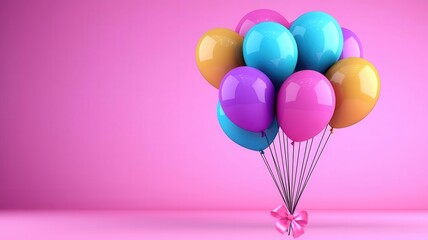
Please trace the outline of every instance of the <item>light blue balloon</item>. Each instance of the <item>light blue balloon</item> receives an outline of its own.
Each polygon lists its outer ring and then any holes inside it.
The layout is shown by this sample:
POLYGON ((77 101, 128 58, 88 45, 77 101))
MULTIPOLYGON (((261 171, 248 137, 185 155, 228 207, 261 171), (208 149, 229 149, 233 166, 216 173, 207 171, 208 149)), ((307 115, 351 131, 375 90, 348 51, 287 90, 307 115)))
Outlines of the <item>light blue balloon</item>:
POLYGON ((276 136, 278 132, 279 127, 278 123, 276 119, 272 122, 268 129, 265 130, 265 136, 261 133, 253 132, 245 130, 239 127, 232 122, 226 115, 221 107, 220 102, 217 105, 217 114, 218 120, 222 129, 229 138, 236 143, 241 146, 248 149, 256 151, 261 151, 265 149, 272 143, 276 136))
POLYGON ((303 70, 314 70, 323 73, 327 71, 330 66, 337 62, 342 52, 343 44, 343 36, 341 28, 336 20, 328 14, 323 12, 315 12, 306 13, 297 18, 290 27, 290 31, 295 39, 298 47, 299 53, 296 71, 303 70))
POLYGON ((244 39, 243 46, 243 54, 246 65, 259 69, 267 75, 277 89, 278 90, 284 81, 294 72, 297 62, 298 52, 296 43, 292 35, 288 29, 279 23, 273 22, 263 22, 256 25, 249 30, 244 39))

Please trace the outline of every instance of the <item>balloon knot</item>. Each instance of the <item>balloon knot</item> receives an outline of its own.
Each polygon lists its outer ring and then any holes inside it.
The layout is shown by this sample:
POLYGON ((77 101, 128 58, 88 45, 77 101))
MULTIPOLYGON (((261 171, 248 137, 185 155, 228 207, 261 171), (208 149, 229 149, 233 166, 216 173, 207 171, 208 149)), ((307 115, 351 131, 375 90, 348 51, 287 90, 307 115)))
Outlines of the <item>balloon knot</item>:
POLYGON ((262 137, 266 137, 266 135, 265 131, 262 131, 261 134, 262 137))
POLYGON ((260 154, 264 155, 264 151, 262 150, 261 149, 260 154))
POLYGON ((334 133, 334 129, 332 127, 330 130, 331 135, 332 134, 334 133))
POLYGON ((290 143, 292 144, 291 145, 295 146, 294 145, 294 141, 290 143))

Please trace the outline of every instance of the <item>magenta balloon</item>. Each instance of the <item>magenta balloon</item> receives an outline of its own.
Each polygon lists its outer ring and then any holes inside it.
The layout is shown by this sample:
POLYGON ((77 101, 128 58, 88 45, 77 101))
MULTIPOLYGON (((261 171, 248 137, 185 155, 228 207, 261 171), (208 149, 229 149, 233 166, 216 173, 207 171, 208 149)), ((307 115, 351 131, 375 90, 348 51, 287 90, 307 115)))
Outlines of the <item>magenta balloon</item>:
POLYGON ((343 38, 344 40, 342 53, 339 59, 339 60, 342 59, 352 57, 363 57, 363 52, 362 45, 359 38, 358 37, 355 33, 348 29, 344 28, 342 28, 343 38))
POLYGON ((255 25, 262 22, 276 22, 281 24, 287 28, 291 27, 290 26, 289 22, 280 14, 272 10, 266 9, 258 9, 247 14, 241 19, 237 26, 235 31, 239 34, 244 37, 249 30, 251 28, 255 25))
POLYGON ((279 124, 281 128, 290 139, 297 142, 305 141, 315 136, 325 128, 329 122, 333 114, 335 107, 335 94, 332 85, 326 77, 320 73, 312 70, 304 70, 292 74, 282 85, 278 94, 277 103, 277 115, 279 124))
POLYGON ((267 129, 274 119, 275 90, 273 84, 265 74, 259 70, 251 67, 243 66, 245 67, 238 67, 229 71, 223 79, 219 89, 220 104, 227 117, 236 125, 246 130, 254 132, 261 132, 267 129))

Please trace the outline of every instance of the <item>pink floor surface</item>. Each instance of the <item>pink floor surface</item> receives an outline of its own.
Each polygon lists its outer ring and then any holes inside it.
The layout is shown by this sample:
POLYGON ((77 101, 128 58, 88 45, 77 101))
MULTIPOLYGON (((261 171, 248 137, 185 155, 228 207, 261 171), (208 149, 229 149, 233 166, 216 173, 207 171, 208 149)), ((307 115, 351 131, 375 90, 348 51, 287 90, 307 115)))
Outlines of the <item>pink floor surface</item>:
MULTIPOLYGON (((0 240, 30 239, 57 240, 67 239, 92 240, 101 239, 105 240, 116 239, 124 240, 163 239, 214 239, 218 240, 233 239, 257 240, 266 239, 293 239, 278 233, 274 228, 274 219, 270 216, 268 211, 94 211, 23 211, 2 210, 0 214, 0 240)), ((399 239, 428 240, 428 211, 408 211, 404 212, 390 211, 309 211, 309 224, 304 235, 298 240, 313 239, 338 239, 357 240, 384 239, 388 240, 399 239)))

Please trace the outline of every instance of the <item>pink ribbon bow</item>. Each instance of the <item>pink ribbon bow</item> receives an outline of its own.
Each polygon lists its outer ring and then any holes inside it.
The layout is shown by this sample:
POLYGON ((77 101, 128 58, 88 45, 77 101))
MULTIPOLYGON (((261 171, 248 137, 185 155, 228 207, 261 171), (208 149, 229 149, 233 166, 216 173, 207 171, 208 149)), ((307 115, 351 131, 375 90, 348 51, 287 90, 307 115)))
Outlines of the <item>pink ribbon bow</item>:
POLYGON ((303 228, 307 225, 308 219, 308 215, 306 211, 298 211, 293 214, 290 214, 288 210, 285 206, 281 205, 272 211, 271 210, 271 215, 274 217, 278 219, 276 223, 276 228, 280 233, 284 234, 288 229, 290 227, 292 231, 294 239, 300 236, 304 233, 304 232, 303 228))

